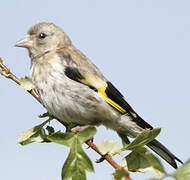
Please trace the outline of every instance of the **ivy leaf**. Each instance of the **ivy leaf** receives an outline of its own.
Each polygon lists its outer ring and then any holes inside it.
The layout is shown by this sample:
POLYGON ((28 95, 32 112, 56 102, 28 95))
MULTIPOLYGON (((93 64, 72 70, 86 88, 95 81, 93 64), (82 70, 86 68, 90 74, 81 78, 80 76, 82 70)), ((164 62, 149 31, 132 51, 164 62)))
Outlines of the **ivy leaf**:
POLYGON ((152 130, 145 130, 135 138, 136 139, 129 144, 124 147, 124 149, 129 150, 133 150, 139 147, 142 147, 153 140, 157 137, 161 130, 160 128, 155 128, 152 130))
POLYGON ((114 174, 113 172, 114 180, 121 180, 127 177, 128 177, 128 172, 123 168, 119 169, 118 168, 115 172, 114 174))
POLYGON ((176 177, 176 180, 189 180, 190 178, 190 158, 189 160, 176 170, 172 175, 175 179, 176 177))
POLYGON ((45 130, 43 128, 44 125, 50 121, 48 120, 39 125, 24 131, 19 134, 18 143, 22 145, 27 145, 34 142, 44 142, 46 141, 46 137, 45 130))
POLYGON ((120 145, 115 142, 111 140, 103 140, 105 141, 100 141, 97 146, 99 150, 102 154, 108 154, 113 155, 118 154, 122 155, 120 154, 122 153, 120 145))
POLYGON ((36 87, 31 83, 31 82, 27 76, 25 77, 20 79, 21 85, 19 85, 23 88, 28 91, 32 90, 32 89, 36 87))
POLYGON ((71 144, 70 152, 63 166, 62 171, 62 180, 66 180, 70 178, 74 179, 72 180, 77 180, 79 179, 84 180, 86 179, 85 170, 92 172, 94 171, 94 169, 91 161, 85 153, 82 148, 82 146, 80 140, 79 140, 76 135, 73 139, 72 146, 71 144))
POLYGON ((163 173, 165 173, 165 171, 159 160, 149 151, 145 148, 141 147, 137 149, 136 149, 133 151, 128 155, 125 158, 127 162, 129 171, 136 172, 145 172, 150 171, 156 175, 159 176, 163 173))

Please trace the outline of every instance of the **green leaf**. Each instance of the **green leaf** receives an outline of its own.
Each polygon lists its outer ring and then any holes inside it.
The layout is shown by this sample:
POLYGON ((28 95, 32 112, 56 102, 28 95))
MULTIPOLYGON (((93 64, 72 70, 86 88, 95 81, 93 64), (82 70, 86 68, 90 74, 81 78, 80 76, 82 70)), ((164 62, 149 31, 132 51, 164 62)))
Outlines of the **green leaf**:
POLYGON ((157 158, 149 151, 145 148, 141 147, 141 148, 136 149, 124 158, 126 159, 129 171, 136 172, 145 172, 149 171, 153 173, 158 176, 165 172, 161 164, 157 158))
POLYGON ((159 160, 159 159, 155 157, 157 156, 155 156, 149 151, 147 151, 146 154, 147 158, 149 162, 153 168, 158 170, 159 171, 163 173, 166 173, 166 171, 165 171, 163 166, 159 160))
POLYGON ((70 152, 63 166, 62 171, 62 180, 66 180, 70 178, 75 179, 73 180, 77 180, 79 179, 84 180, 86 179, 85 170, 92 172, 94 171, 94 169, 91 161, 85 153, 82 148, 82 146, 80 141, 75 135, 75 137, 72 143, 71 147, 70 152))
POLYGON ((39 118, 42 118, 49 117, 49 119, 52 119, 52 116, 48 113, 50 112, 48 112, 38 115, 39 118))
POLYGON ((59 131, 59 132, 54 133, 48 136, 47 137, 48 140, 55 143, 67 146, 71 146, 75 136, 76 136, 76 134, 68 132, 67 133, 63 133, 59 131))
POLYGON ((189 180, 190 178, 190 159, 186 162, 180 167, 172 174, 173 177, 177 179, 175 180, 189 180))
POLYGON ((129 145, 126 145, 124 149, 129 150, 133 150, 139 147, 142 147, 153 140, 157 137, 161 130, 160 128, 155 128, 152 130, 145 130, 134 139, 136 140, 132 141, 129 145))
POLYGON ((45 131, 42 127, 52 119, 48 119, 48 120, 41 124, 23 132, 19 135, 19 143, 23 145, 29 144, 35 141, 36 142, 49 142, 47 141, 54 142, 60 144, 65 145, 70 147, 70 152, 63 166, 62 171, 62 179, 67 179, 71 178, 74 180, 80 180, 78 179, 85 180, 86 176, 85 172, 86 170, 91 172, 94 171, 93 166, 91 161, 85 153, 82 148, 82 143, 88 140, 89 139, 91 139, 96 132, 96 128, 92 127, 90 127, 78 133, 72 133, 68 132, 66 133, 58 132, 54 132, 54 131, 53 127, 49 126, 46 127, 47 132, 48 130, 49 135, 46 135, 45 131))
POLYGON ((62 171, 62 179, 65 180, 72 178, 72 180, 85 180, 86 176, 85 172, 86 170, 91 172, 94 171, 93 166, 91 161, 85 153, 82 148, 82 143, 86 142, 89 138, 90 140, 96 132, 96 128, 94 127, 90 127, 80 132, 76 133, 66 132, 68 133, 57 132, 47 136, 47 139, 53 142, 60 144, 65 145, 70 147, 70 152, 63 166, 62 171))
POLYGON ((31 82, 28 77, 25 77, 20 79, 21 85, 20 86, 26 90, 29 91, 33 89, 34 87, 35 89, 35 87, 31 82))
POLYGON ((9 74, 10 70, 8 69, 0 69, 0 74, 5 77, 8 78, 9 78, 9 74))
POLYGON ((85 171, 81 171, 79 170, 72 176, 72 180, 85 180, 86 178, 86 176, 85 171))
POLYGON ((45 142, 46 140, 45 135, 46 137, 45 130, 43 128, 44 125, 50 121, 48 120, 39 125, 24 131, 19 134, 18 143, 22 144, 20 145, 25 145, 35 142, 45 142))
POLYGON ((46 129, 47 130, 49 135, 53 134, 55 131, 53 127, 51 126, 47 126, 46 129))
POLYGON ((153 177, 153 178, 146 179, 149 180, 162 180, 162 178, 157 178, 153 177))
POLYGON ((124 168, 120 168, 122 169, 117 169, 115 172, 114 174, 113 172, 114 180, 121 180, 127 177, 128 177, 129 174, 128 173, 124 168))
POLYGON ((85 142, 90 139, 92 139, 92 138, 96 133, 96 128, 94 127, 89 127, 80 132, 76 134, 78 137, 81 143, 85 142))
POLYGON ((120 156, 122 152, 121 149, 120 145, 115 142, 111 140, 106 140, 98 142, 98 145, 97 146, 100 152, 105 155, 106 154, 114 155, 116 154, 120 154, 120 156))
MULTIPOLYGON (((5 77, 8 78, 9 78, 9 75, 7 75, 11 72, 10 71, 9 69, 5 69, 2 67, 0 67, 0 74, 5 77)), ((0 63, 3 63, 3 61, 1 57, 0 59, 0 63)))

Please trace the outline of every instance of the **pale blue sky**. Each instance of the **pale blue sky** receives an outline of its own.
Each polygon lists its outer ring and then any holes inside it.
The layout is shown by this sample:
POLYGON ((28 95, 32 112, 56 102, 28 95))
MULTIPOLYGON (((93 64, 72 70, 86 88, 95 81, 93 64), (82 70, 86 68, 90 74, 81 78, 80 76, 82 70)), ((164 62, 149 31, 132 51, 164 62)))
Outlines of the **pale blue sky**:
MULTIPOLYGON (((189 157, 189 131, 190 123, 189 118, 190 98, 189 94, 190 90, 190 85, 189 81, 190 73, 190 10, 190 1, 186 0, 176 1, 178 0, 116 0, 80 0, 76 1, 72 0, 67 1, 65 0, 40 0, 27 1, 21 0, 13 1, 7 0, 0 3, 0 17, 1 21, 0 36, 1 41, 0 46, 0 57, 4 58, 4 63, 19 77, 25 76, 29 73, 30 61, 26 50, 13 47, 14 43, 23 37, 26 33, 29 27, 39 22, 45 21, 54 23, 61 27, 69 36, 72 40, 74 45, 90 58, 104 73, 107 78, 123 93, 128 101, 133 107, 144 119, 155 127, 161 127, 162 131, 158 139, 180 158, 185 162, 189 157)), ((24 147, 20 146, 17 142, 18 134, 22 131, 40 123, 42 121, 36 117, 39 114, 45 112, 42 106, 27 93, 22 89, 12 82, 4 78, 0 77, 0 83, 1 91, 0 95, 1 127, 0 135, 1 139, 0 170, 0 179, 7 180, 13 179, 26 180, 40 179, 43 180, 57 180, 61 179, 61 168, 68 152, 66 147, 54 144, 34 144, 24 147)), ((100 179, 111 179, 110 174, 115 170, 108 164, 105 162, 99 164, 94 163, 95 170, 95 174, 89 173, 87 178, 91 180, 100 179)), ((119 140, 114 132, 102 127, 100 127, 95 138, 95 142, 106 139, 112 139, 119 140)), ((93 162, 100 157, 91 150, 87 148, 86 152, 92 157, 93 162)), ((141 180, 148 176, 131 174, 134 180, 141 180)), ((164 165, 168 171, 174 171, 165 162, 164 165)))

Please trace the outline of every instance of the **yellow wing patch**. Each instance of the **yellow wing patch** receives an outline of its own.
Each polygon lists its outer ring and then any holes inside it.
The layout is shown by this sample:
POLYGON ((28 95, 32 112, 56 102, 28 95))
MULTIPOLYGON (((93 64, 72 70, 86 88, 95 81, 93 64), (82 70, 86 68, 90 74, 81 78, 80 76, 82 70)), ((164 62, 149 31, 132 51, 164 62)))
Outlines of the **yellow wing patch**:
POLYGON ((122 113, 126 113, 126 110, 124 109, 119 105, 107 96, 106 92, 105 92, 107 87, 107 83, 106 86, 101 88, 98 88, 98 93, 103 97, 105 101, 116 109, 122 113))

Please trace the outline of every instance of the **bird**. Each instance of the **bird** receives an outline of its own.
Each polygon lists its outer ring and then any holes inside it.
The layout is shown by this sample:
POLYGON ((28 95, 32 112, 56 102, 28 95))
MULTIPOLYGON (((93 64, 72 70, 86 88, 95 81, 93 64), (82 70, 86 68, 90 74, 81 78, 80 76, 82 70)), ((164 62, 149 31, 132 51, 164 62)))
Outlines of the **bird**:
MULTIPOLYGON (((136 138, 143 130, 152 129, 154 128, 139 116, 128 103, 125 98, 120 92, 102 73, 97 66, 72 44, 72 42, 65 32, 59 27, 52 23, 42 22, 32 26, 28 31, 25 37, 15 44, 16 47, 22 47, 27 49, 31 60, 31 64, 29 78, 36 88, 38 93, 41 104, 46 108, 50 115, 54 116, 62 122, 68 125, 72 124, 76 124, 80 126, 91 125, 103 125, 115 131, 122 137, 129 137, 136 138)), ((147 144, 147 146, 160 156, 174 168, 177 168, 177 162, 184 163, 172 153, 163 145, 158 140, 155 139, 147 144)))

